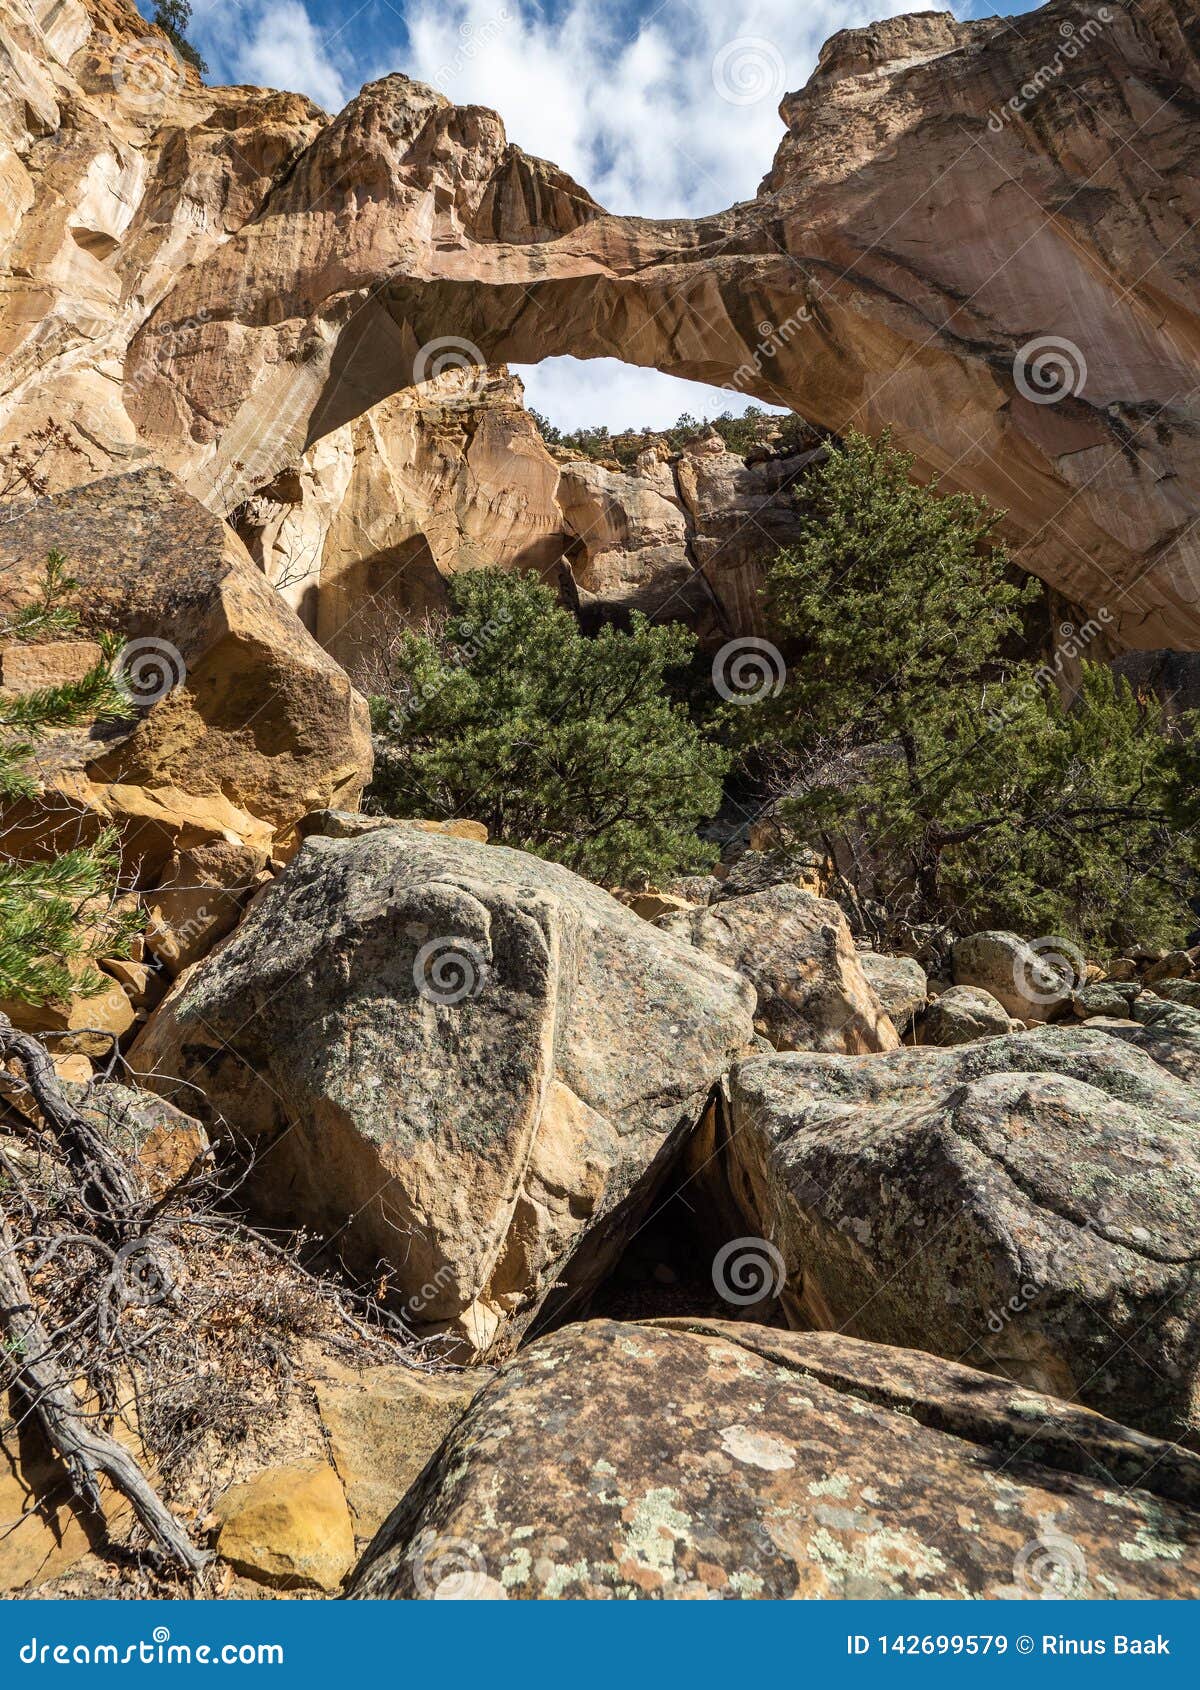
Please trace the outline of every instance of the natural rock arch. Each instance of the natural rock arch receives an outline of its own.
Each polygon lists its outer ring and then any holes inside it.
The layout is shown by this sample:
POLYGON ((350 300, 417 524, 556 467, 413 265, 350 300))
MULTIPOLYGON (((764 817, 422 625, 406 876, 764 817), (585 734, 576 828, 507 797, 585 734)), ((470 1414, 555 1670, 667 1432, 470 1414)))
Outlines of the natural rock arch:
POLYGON ((1014 31, 1000 20, 958 24, 946 14, 921 14, 834 36, 807 88, 783 102, 788 131, 758 198, 706 220, 657 222, 608 215, 563 173, 508 146, 495 113, 459 107, 398 75, 370 86, 313 141, 252 221, 178 281, 132 344, 125 368, 126 403, 141 436, 212 508, 226 512, 329 431, 422 376, 466 341, 486 363, 610 355, 790 406, 826 427, 891 428, 926 472, 1003 506, 1021 562, 1079 604, 1107 607, 1119 638, 1130 645, 1192 647, 1199 642, 1200 342, 1193 223, 1200 218, 1197 21, 1186 0, 1144 0, 1133 13, 1114 3, 1110 22, 1068 57, 1063 43, 1093 15, 1071 0, 1056 0, 1014 31), (1030 379, 1027 349, 1048 343, 1062 396, 1050 404, 1030 379), (1056 68, 1017 113, 1004 103, 1047 63, 1056 68))

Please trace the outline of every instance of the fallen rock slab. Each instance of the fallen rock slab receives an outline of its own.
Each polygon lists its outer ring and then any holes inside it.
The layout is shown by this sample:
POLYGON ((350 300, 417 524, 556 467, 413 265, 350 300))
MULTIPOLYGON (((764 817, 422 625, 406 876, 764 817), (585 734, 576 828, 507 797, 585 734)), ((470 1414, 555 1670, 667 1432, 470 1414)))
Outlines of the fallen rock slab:
POLYGON ((925 1005, 928 991, 928 979, 925 971, 914 958, 868 950, 857 952, 860 968, 883 1009, 899 1033, 906 1032, 925 1005))
POLYGON ((422 1374, 411 1368, 378 1366, 366 1374, 328 1361, 314 1383, 318 1409, 334 1467, 343 1486, 357 1539, 370 1539, 420 1473, 489 1376, 478 1369, 422 1374))
POLYGON ((122 666, 136 727, 112 749, 101 736, 79 756, 81 780, 104 789, 113 786, 186 794, 202 815, 206 802, 247 812, 251 822, 284 833, 313 808, 355 801, 371 772, 371 749, 365 701, 258 571, 237 536, 162 469, 150 467, 110 477, 15 508, 0 528, 0 607, 9 609, 34 596, 48 552, 64 554, 91 627, 109 629, 126 642, 122 666))
POLYGON ((744 1061, 730 1078, 727 1132, 728 1182, 752 1230, 780 1253, 789 1324, 836 1328, 864 1338, 934 1352, 1088 1405, 1155 1434, 1188 1440, 1200 1434, 1200 1294, 1195 1217, 1200 1205, 1200 1089, 1174 1076, 1149 1054, 1092 1028, 1042 1029, 946 1050, 914 1048, 871 1062, 801 1053, 744 1061))
POLYGON ((948 1047, 967 1043, 983 1038, 1006 1034, 1022 1029, 1007 1012, 1001 1002, 989 992, 970 986, 955 986, 942 993, 928 1005, 920 1024, 920 1042, 927 1045, 948 1047))
POLYGON ((1027 1023, 1049 1022, 1070 1005, 1072 994, 1084 981, 1085 966, 1081 955, 1073 954, 1068 942, 1055 940, 1027 942, 1014 933, 1000 930, 975 933, 956 942, 951 953, 955 985, 979 988, 993 995, 1013 1017, 1027 1023))
POLYGON ((315 1589, 328 1593, 336 1591, 354 1563, 355 1543, 352 1523, 342 1486, 331 1467, 316 1465, 267 1468, 250 1480, 230 1488, 218 1503, 216 1511, 221 1524, 217 1540, 217 1553, 237 1571, 262 1583, 293 1589, 315 1589))
POLYGON ((681 1320, 632 1325, 603 1320, 569 1327, 525 1349, 476 1400, 431 1467, 371 1543, 348 1587, 352 1598, 641 1599, 1195 1597, 1200 1591, 1200 1459, 1087 1412, 931 1356, 824 1333, 787 1333, 749 1324, 681 1320))

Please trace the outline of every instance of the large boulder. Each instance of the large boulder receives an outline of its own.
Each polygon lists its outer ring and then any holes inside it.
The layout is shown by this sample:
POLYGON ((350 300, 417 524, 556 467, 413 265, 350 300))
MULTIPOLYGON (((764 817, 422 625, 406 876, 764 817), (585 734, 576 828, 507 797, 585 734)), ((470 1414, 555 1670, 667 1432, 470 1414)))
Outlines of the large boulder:
POLYGON ((834 902, 813 897, 790 884, 779 884, 766 891, 660 917, 656 926, 676 935, 746 976, 756 990, 755 1029, 779 1049, 813 1049, 858 1054, 894 1049, 900 1043, 897 1033, 865 978, 844 914, 834 902))
POLYGON ((869 985, 899 1033, 905 1032, 925 1005, 928 993, 928 980, 925 971, 914 958, 868 950, 858 952, 858 963, 869 985))
POLYGON ((780 1332, 749 1324, 683 1320, 636 1325, 599 1321, 563 1330, 525 1349, 477 1399, 428 1470, 370 1545, 349 1586, 353 1598, 865 1598, 1194 1597, 1200 1593, 1200 1460, 1065 1402, 1056 1402, 942 1360, 829 1334, 780 1332))
POLYGON ((13 510, 0 528, 0 608, 9 609, 34 597, 47 553, 60 550, 79 585, 77 601, 91 624, 123 638, 133 727, 112 741, 101 731, 78 748, 62 789, 119 826, 154 871, 170 860, 173 849, 220 842, 259 851, 272 834, 286 834, 307 811, 356 799, 371 771, 371 749, 365 701, 263 578, 232 531, 160 469, 147 468, 101 480, 13 510), (131 790, 141 802, 119 797, 131 790))
POLYGON ((1011 931, 993 930, 972 934, 956 942, 952 950, 952 966, 955 985, 977 988, 991 994, 1011 1015, 1027 1023, 1048 1022, 1069 1007, 1073 991, 1084 982, 1084 962, 1067 942, 1053 939, 1028 943, 1011 931))
MULTIPOLYGON (((792 885, 815 896, 821 896, 825 888, 825 865, 817 853, 804 846, 760 849, 751 844, 730 866, 722 865, 718 883, 719 890, 708 901, 723 901, 765 891, 782 884, 792 885)), ((752 824, 750 831, 753 838, 756 829, 752 824)))
POLYGON ((336 1236, 338 1251, 369 1270, 381 1264, 419 1332, 448 1332, 480 1355, 512 1341, 532 1320, 557 1282, 561 1297, 581 1296, 605 1270, 695 1124, 716 1081, 752 1039, 751 988, 731 970, 652 926, 568 870, 523 853, 396 825, 349 839, 308 838, 284 874, 261 894, 238 930, 162 1003, 135 1047, 131 1061, 160 1087, 172 1076, 200 1083, 211 1107, 256 1143, 253 1190, 260 1204, 336 1236))
POLYGON ((1194 1438, 1200 1430, 1200 1291, 1195 1276, 1196 1216, 1200 1203, 1200 1091, 1169 1073, 1157 1060, 1100 1030, 1065 1028, 1011 1035, 949 1050, 919 1048, 868 1063, 805 1053, 753 1059, 738 1066, 729 1086, 728 1182, 751 1227, 779 1251, 789 1323, 830 1327, 889 1344, 926 1349, 1067 1397, 1164 1436, 1194 1438))
POLYGON ((1170 1074, 1200 1090, 1200 1009, 1143 993, 1131 1003, 1123 1016, 1090 1023, 1091 1027, 1099 1027, 1111 1037, 1122 1040, 1143 1051, 1170 1074))
POLYGON ((1008 1013, 1001 1002, 989 992, 973 986, 953 986, 940 994, 930 1003, 921 1019, 919 1033, 922 1044, 948 1047, 968 1043, 981 1038, 1006 1034, 1023 1029, 1008 1013))

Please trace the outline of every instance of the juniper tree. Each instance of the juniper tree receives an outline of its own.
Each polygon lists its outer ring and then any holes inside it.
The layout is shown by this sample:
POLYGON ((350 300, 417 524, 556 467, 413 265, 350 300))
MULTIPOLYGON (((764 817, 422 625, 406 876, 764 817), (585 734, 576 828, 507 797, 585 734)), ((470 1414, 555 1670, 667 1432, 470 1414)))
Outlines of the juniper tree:
POLYGON ((1065 704, 1052 676, 1025 657, 1024 623, 1040 585, 1019 579, 994 531, 1000 515, 975 499, 917 485, 910 479, 911 459, 889 444, 852 433, 805 482, 799 539, 775 558, 766 582, 770 620, 789 650, 788 679, 779 697, 728 713, 746 750, 785 768, 792 797, 784 809, 794 828, 835 850, 854 896, 873 904, 882 923, 935 924, 954 929, 1006 924, 1034 933, 1063 932, 1097 944, 1181 936, 1192 923, 1187 901, 1196 889, 1198 803, 1192 721, 1168 724, 1156 700, 1140 696, 1102 665, 1085 662, 1074 700, 1065 704))
POLYGON ((701 868, 714 856, 696 837, 697 824, 717 811, 728 754, 704 737, 669 691, 669 676, 689 664, 696 641, 681 625, 655 626, 636 614, 629 633, 606 627, 590 638, 538 577, 488 569, 456 576, 449 585, 450 613, 442 620, 402 634, 393 653, 389 686, 371 701, 378 763, 370 801, 391 816, 469 817, 483 821, 499 841, 554 859, 599 882, 613 884, 701 868))

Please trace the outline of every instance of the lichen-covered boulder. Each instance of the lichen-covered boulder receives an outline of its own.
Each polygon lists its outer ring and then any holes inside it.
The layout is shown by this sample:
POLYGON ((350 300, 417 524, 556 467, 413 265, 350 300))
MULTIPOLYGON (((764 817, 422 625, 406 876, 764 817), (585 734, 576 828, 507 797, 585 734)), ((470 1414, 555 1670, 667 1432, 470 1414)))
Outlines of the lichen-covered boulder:
POLYGON ((1142 991, 1139 981, 1105 981, 1082 986, 1072 994, 1072 1010, 1082 1020, 1107 1017, 1126 1018, 1130 1012, 1130 1006, 1142 991))
POLYGON ((913 957, 869 951, 858 951, 858 961, 866 980, 899 1033, 905 1032, 925 1005, 928 992, 928 979, 925 971, 913 957))
POLYGON ((678 1320, 633 1326, 605 1320, 569 1327, 525 1349, 482 1394, 367 1550, 348 1587, 354 1598, 863 1598, 1194 1597, 1200 1593, 1200 1459, 1090 1413, 939 1359, 823 1333, 787 1333, 749 1324, 678 1320))
POLYGON ((347 839, 309 838, 280 878, 259 895, 237 932, 158 1007, 130 1057, 151 1083, 170 1090, 172 1076, 200 1083, 210 1107, 257 1144, 252 1194, 265 1209, 336 1236, 338 1251, 370 1272, 381 1267, 416 1330, 449 1333, 480 1355, 516 1337, 559 1281, 561 1295, 580 1294, 606 1269, 700 1115, 715 1083, 752 1038, 750 986, 710 957, 647 924, 602 891, 558 865, 515 851, 400 824, 347 839))
POLYGON ((1048 1022, 1069 1006, 1073 990, 1082 982, 1080 961, 1063 942, 1052 938, 1027 942, 1013 932, 992 930, 969 935, 956 942, 951 952, 954 984, 980 988, 995 997, 1011 1015, 1027 1023, 1048 1022))
POLYGON ((1200 1428, 1200 1289, 1196 1274, 1196 1217, 1200 1210, 1200 1090, 1175 1077, 1148 1053, 1092 1028, 1042 1029, 947 1050, 918 1047, 870 1063, 808 1053, 756 1058, 740 1064, 729 1081, 727 1180, 753 1231, 771 1241, 783 1258, 785 1308, 792 1324, 834 1327, 861 1337, 938 1353, 1083 1403, 1162 1436, 1194 1438, 1200 1428))
POLYGON ((656 926, 685 940, 744 975, 756 990, 755 1028, 778 1049, 814 1049, 860 1054, 896 1049, 900 1038, 864 976, 844 914, 834 902, 814 897, 791 884, 780 884, 763 891, 703 908, 684 910, 660 917, 656 926))
POLYGON ((724 901, 767 891, 776 886, 789 885, 818 898, 824 892, 825 866, 819 854, 805 847, 775 846, 769 849, 748 848, 731 864, 723 867, 718 882, 718 890, 711 901, 724 901))
POLYGON ((1087 1022, 1089 1030, 1097 1029, 1144 1052, 1171 1075, 1200 1090, 1200 1009, 1147 993, 1143 993, 1132 1001, 1122 1016, 1087 1022))
POLYGON ((982 1038, 1007 1034, 1021 1029, 997 998, 981 988, 955 985, 942 993, 929 1004, 921 1020, 919 1032, 921 1044, 948 1047, 968 1043, 982 1038))

